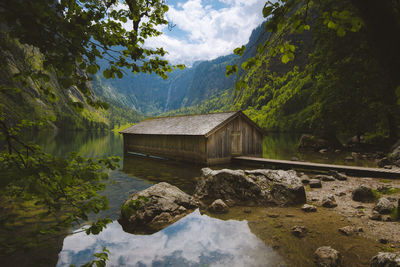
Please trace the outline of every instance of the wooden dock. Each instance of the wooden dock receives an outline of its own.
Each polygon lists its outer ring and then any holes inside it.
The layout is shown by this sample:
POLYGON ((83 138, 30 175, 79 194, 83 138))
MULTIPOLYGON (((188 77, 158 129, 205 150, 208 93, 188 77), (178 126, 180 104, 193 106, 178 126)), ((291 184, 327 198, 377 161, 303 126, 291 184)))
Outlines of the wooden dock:
POLYGON ((377 168, 372 168, 353 166, 326 164, 306 162, 297 161, 279 160, 263 158, 252 157, 242 156, 237 157, 233 157, 231 162, 238 163, 249 164, 253 165, 272 166, 285 169, 302 169, 324 171, 334 170, 336 171, 345 173, 349 175, 370 177, 391 178, 400 179, 400 171, 398 168, 397 170, 377 168))

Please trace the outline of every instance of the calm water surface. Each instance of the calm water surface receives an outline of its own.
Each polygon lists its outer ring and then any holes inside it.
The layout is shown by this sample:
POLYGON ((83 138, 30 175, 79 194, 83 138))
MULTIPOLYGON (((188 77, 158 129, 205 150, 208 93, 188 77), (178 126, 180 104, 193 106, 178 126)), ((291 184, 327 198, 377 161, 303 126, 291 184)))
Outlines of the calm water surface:
MULTIPOLYGON (((136 235, 125 233, 117 221, 123 201, 131 194, 149 187, 158 182, 165 181, 178 187, 189 194, 193 192, 196 180, 200 175, 201 166, 173 163, 166 161, 130 156, 123 158, 123 142, 121 135, 110 133, 65 132, 57 135, 51 134, 41 134, 36 137, 36 141, 43 146, 46 151, 61 156, 66 155, 73 150, 86 157, 102 157, 117 155, 124 159, 120 163, 120 169, 110 172, 111 181, 104 193, 109 199, 110 209, 99 214, 90 216, 93 220, 99 217, 109 217, 115 221, 98 235, 87 235, 81 232, 67 236, 64 240, 62 249, 59 255, 57 266, 81 265, 93 259, 93 254, 101 251, 104 246, 110 251, 109 266, 261 266, 278 266, 284 261, 278 254, 251 232, 247 220, 242 218, 238 220, 212 218, 207 215, 203 215, 197 210, 179 221, 161 231, 151 235, 136 235)), ((279 159, 289 159, 293 157, 320 162, 343 163, 339 157, 330 159, 318 154, 299 154, 296 149, 296 145, 299 139, 299 135, 269 135, 264 141, 264 157, 279 159)), ((77 227, 70 232, 81 230, 77 227)), ((233 169, 237 166, 227 166, 233 169)))

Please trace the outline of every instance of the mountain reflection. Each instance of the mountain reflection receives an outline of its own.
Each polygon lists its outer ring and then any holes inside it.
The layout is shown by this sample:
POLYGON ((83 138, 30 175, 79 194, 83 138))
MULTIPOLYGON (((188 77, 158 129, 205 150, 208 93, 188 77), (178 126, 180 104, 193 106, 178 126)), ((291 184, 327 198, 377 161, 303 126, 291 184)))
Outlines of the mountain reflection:
POLYGON ((107 266, 202 266, 206 265, 217 266, 279 266, 282 260, 278 254, 268 247, 251 232, 246 221, 229 220, 225 221, 203 215, 197 210, 163 230, 151 235, 134 235, 126 233, 116 221, 112 223, 98 235, 87 235, 83 232, 65 238, 62 251, 60 252, 57 266, 81 265, 93 259, 93 254, 101 251, 104 246, 111 252, 107 266))

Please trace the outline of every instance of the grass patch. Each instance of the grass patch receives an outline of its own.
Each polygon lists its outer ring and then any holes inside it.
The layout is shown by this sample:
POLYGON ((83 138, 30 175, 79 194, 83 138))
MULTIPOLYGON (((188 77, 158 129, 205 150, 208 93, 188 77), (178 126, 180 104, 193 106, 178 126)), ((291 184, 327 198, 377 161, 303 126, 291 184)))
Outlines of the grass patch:
POLYGON ((390 183, 391 181, 392 180, 384 179, 380 179, 379 181, 383 183, 390 183))
POLYGON ((394 252, 395 250, 394 249, 390 247, 390 245, 382 247, 381 246, 381 250, 385 252, 394 252))
POLYGON ((388 195, 397 194, 395 193, 400 193, 400 188, 392 188, 394 187, 386 189, 381 193, 388 195))
POLYGON ((391 218, 395 220, 399 220, 400 219, 399 215, 400 216, 399 212, 399 208, 395 207, 397 208, 394 208, 390 215, 391 218))
POLYGON ((381 196, 381 193, 376 190, 373 189, 372 191, 374 199, 374 200, 378 200, 381 196))
POLYGON ((131 126, 136 125, 133 123, 128 123, 124 124, 119 126, 120 127, 115 126, 112 130, 113 132, 117 133, 131 126))

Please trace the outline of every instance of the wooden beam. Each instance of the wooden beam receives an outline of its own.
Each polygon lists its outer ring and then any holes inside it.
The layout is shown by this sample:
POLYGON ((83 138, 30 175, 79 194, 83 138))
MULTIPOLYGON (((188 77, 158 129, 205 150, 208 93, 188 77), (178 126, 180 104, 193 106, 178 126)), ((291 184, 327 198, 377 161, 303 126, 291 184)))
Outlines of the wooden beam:
POLYGON ((275 166, 280 168, 289 169, 305 169, 326 171, 333 170, 340 172, 343 172, 349 175, 372 177, 392 178, 400 179, 400 170, 396 170, 376 168, 372 168, 353 166, 337 165, 316 163, 282 160, 277 160, 264 158, 252 157, 241 156, 239 157, 233 157, 232 161, 236 163, 275 166))

